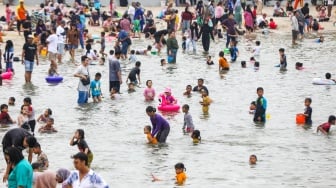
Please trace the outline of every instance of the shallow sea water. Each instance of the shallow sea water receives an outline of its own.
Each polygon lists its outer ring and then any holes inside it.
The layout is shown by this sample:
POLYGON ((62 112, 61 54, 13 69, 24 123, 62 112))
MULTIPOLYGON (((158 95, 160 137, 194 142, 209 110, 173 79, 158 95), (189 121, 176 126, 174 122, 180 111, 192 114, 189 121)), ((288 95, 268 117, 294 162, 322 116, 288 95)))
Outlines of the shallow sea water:
MULTIPOLYGON (((188 178, 185 187, 333 187, 336 182, 335 174, 336 162, 334 153, 336 145, 334 134, 328 137, 315 134, 316 127, 327 120, 328 116, 335 113, 335 86, 313 86, 310 81, 315 77, 323 77, 326 72, 334 73, 335 68, 334 59, 335 35, 325 35, 326 42, 322 44, 315 43, 313 39, 305 39, 299 47, 291 48, 290 43, 290 36, 279 33, 271 33, 266 36, 258 36, 262 47, 261 56, 257 58, 261 62, 260 71, 255 71, 249 61, 245 70, 241 68, 240 61, 249 59, 251 55, 246 49, 253 47, 254 43, 247 44, 242 38, 238 46, 240 53, 237 62, 231 64, 231 70, 222 78, 218 75, 217 57, 225 42, 211 43, 210 53, 216 65, 207 67, 200 42, 198 46, 198 53, 194 55, 183 54, 179 49, 177 64, 162 68, 159 61, 166 56, 137 56, 141 63, 141 88, 136 88, 136 93, 128 94, 126 86, 124 82, 121 89, 122 94, 118 100, 110 100, 108 92, 108 62, 104 66, 96 65, 90 66, 91 78, 97 71, 102 73, 102 90, 105 97, 102 103, 78 106, 76 102, 78 80, 72 76, 75 66, 64 63, 59 66, 59 73, 64 76, 64 82, 55 86, 47 84, 44 79, 49 63, 45 61, 34 69, 33 78, 33 86, 24 85, 23 73, 24 67, 19 63, 14 64, 16 72, 14 80, 5 81, 0 89, 0 101, 4 104, 11 95, 17 98, 16 106, 9 108, 11 117, 16 119, 24 96, 31 96, 36 113, 36 118, 48 107, 52 109, 55 120, 55 127, 59 132, 55 134, 35 134, 49 158, 51 171, 61 167, 73 169, 71 156, 77 152, 77 147, 69 147, 69 140, 77 128, 84 128, 86 139, 94 155, 92 168, 104 177, 111 187, 173 187, 175 174, 174 165, 178 162, 184 162, 188 178), (181 105, 189 104, 195 127, 201 131, 202 143, 198 145, 193 145, 190 137, 182 134, 183 113, 165 114, 171 126, 171 131, 165 147, 154 147, 146 145, 146 139, 143 133, 143 126, 151 124, 144 110, 149 105, 158 106, 158 101, 144 102, 142 93, 147 79, 153 80, 153 86, 159 94, 167 86, 171 87, 174 95, 181 105), (264 126, 256 126, 252 121, 252 117, 248 112, 249 103, 257 98, 256 90, 259 86, 264 87, 264 95, 268 101, 267 113, 270 117, 264 126), (209 116, 203 116, 200 103, 201 97, 195 92, 189 99, 183 96, 186 85, 196 86, 198 78, 204 78, 213 102, 210 107, 209 116), (304 97, 312 97, 313 119, 313 126, 306 128, 295 125, 295 114, 304 110, 304 97), (279 62, 278 51, 280 47, 286 48, 288 71, 280 74, 279 68, 273 67, 279 62), (250 154, 257 154, 258 164, 254 167, 248 166, 248 159, 250 154), (305 69, 299 72, 294 68, 297 61, 303 62, 305 69), (151 182, 151 173, 164 180, 160 182, 151 182)), ((132 48, 143 49, 153 41, 142 39, 134 39, 132 48)), ((123 82, 129 71, 135 65, 123 63, 123 82)), ((3 173, 5 162, 0 154, 0 168, 3 173)), ((7 129, 1 129, 0 134, 1 139, 7 129)))

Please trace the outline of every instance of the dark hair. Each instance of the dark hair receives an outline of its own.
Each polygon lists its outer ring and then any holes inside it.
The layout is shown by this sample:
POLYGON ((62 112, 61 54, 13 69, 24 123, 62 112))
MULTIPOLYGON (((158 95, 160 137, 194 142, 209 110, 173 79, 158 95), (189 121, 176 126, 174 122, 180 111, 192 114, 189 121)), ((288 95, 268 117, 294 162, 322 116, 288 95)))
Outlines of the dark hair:
POLYGON ((131 54, 135 54, 135 50, 131 50, 130 52, 131 54))
POLYGON ((85 138, 85 134, 83 129, 78 129, 75 131, 77 131, 80 138, 83 139, 85 138))
POLYGON ((189 88, 187 87, 192 88, 192 86, 191 85, 187 85, 186 88, 189 88))
POLYGON ((147 50, 151 50, 152 48, 151 44, 150 46, 149 44, 147 47, 147 50))
POLYGON ((31 98, 29 97, 25 97, 23 101, 26 102, 31 105, 32 103, 31 98))
POLYGON ((8 105, 6 104, 2 104, 0 107, 0 109, 1 111, 6 108, 8 109, 8 105))
POLYGON ((222 51, 220 51, 219 54, 220 57, 224 57, 224 52, 222 51))
POLYGON ((95 75, 95 77, 101 77, 102 76, 100 72, 97 72, 95 75))
POLYGON ((41 148, 41 146, 37 141, 34 146, 34 148, 41 148))
POLYGON ((146 127, 145 125, 145 129, 146 129, 151 132, 151 128, 152 130, 151 126, 147 125, 146 127))
POLYGON ((279 51, 280 52, 285 52, 285 49, 284 48, 280 48, 279 51))
POLYGON ((156 108, 153 107, 153 106, 149 106, 146 108, 146 112, 153 113, 151 112, 156 112, 156 108))
POLYGON ((328 123, 331 123, 336 120, 336 117, 334 115, 330 115, 328 119, 328 123))
POLYGON ((52 121, 53 124, 54 122, 54 118, 50 118, 52 117, 48 118, 48 121, 52 121))
POLYGON ((258 87, 257 89, 257 93, 259 91, 263 91, 265 90, 261 87, 258 87))
POLYGON ((303 63, 297 62, 296 62, 295 66, 298 67, 302 67, 303 65, 303 63))
POLYGON ((270 18, 270 22, 274 21, 273 20, 273 18, 270 18))
POLYGON ((181 169, 185 171, 186 171, 186 169, 183 163, 179 163, 175 164, 175 169, 181 169))
POLYGON ((81 56, 81 61, 83 62, 88 58, 85 54, 84 56, 81 56))
POLYGON ((259 67, 260 65, 260 63, 259 62, 255 62, 254 65, 254 67, 259 67))
POLYGON ((33 136, 26 136, 26 141, 27 143, 29 148, 30 148, 34 147, 37 142, 36 138, 33 136))
POLYGON ((165 60, 166 59, 161 59, 160 61, 162 64, 165 60))
POLYGON ((199 139, 197 140, 201 141, 200 131, 198 130, 194 130, 192 133, 191 137, 194 138, 199 139))
POLYGON ((111 55, 115 54, 114 53, 114 50, 110 50, 109 53, 111 55))
POLYGON ((330 79, 331 78, 331 74, 330 73, 326 73, 325 75, 326 79, 330 79))
POLYGON ((204 79, 203 78, 199 78, 198 81, 200 81, 204 82, 204 79))
POLYGON ((135 65, 136 67, 140 67, 141 63, 140 61, 136 61, 135 65))
POLYGON ((42 166, 42 164, 37 162, 35 162, 31 164, 33 170, 40 169, 42 166))
POLYGON ((146 86, 148 86, 148 83, 153 81, 151 80, 147 80, 146 82, 146 86))
POLYGON ((24 159, 24 157, 22 153, 18 148, 14 147, 8 147, 6 148, 4 153, 9 157, 9 162, 15 165, 19 163, 20 161, 24 159))
POLYGON ((48 113, 48 115, 52 115, 52 110, 49 108, 46 109, 48 113))
POLYGON ((246 61, 241 61, 241 66, 244 67, 246 66, 246 61))
POLYGON ((6 41, 5 52, 11 50, 9 49, 13 48, 13 44, 12 40, 8 40, 6 41))
POLYGON ((253 155, 250 155, 250 157, 254 157, 257 161, 257 156, 255 154, 251 154, 253 155))
POLYGON ((15 102, 15 97, 10 97, 9 100, 13 100, 11 101, 15 102))
POLYGON ((73 159, 78 159, 82 161, 85 161, 85 165, 88 166, 88 157, 84 152, 80 152, 72 156, 73 159))
POLYGON ((310 104, 312 101, 312 99, 310 98, 305 98, 305 101, 308 101, 310 104))
POLYGON ((254 101, 253 101, 249 104, 256 106, 256 102, 254 101))
POLYGON ((181 107, 187 110, 189 110, 189 108, 190 108, 188 104, 185 104, 181 107))
POLYGON ((256 41, 256 45, 259 46, 260 45, 260 41, 256 41))

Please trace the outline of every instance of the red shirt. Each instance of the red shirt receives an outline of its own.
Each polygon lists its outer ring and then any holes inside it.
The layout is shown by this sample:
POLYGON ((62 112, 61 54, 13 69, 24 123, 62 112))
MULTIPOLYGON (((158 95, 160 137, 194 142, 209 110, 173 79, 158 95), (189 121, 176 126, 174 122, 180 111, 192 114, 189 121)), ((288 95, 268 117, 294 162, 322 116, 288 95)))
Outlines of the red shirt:
POLYGON ((256 10, 255 8, 252 12, 253 18, 254 20, 256 18, 257 14, 256 10))
POLYGON ((274 21, 269 23, 269 28, 272 29, 276 29, 277 27, 277 25, 274 21))
POLYGON ((327 122, 327 123, 322 124, 321 127, 321 128, 327 132, 329 132, 331 125, 331 124, 327 122))
POLYGON ((8 124, 12 123, 12 122, 8 113, 6 112, 1 112, 0 115, 0 124, 8 124))

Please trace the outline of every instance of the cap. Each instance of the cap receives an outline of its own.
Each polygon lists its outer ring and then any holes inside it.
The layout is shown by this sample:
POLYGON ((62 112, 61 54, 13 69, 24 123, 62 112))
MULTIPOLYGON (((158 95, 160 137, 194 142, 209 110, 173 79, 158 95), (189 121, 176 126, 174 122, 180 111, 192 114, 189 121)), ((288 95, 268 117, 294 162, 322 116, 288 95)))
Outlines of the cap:
POLYGON ((27 38, 33 38, 33 35, 29 34, 27 38))
POLYGON ((167 87, 167 89, 166 87, 164 92, 167 93, 171 93, 171 89, 167 87))
POLYGON ((73 159, 80 159, 82 161, 88 161, 88 158, 86 154, 82 152, 80 152, 72 156, 73 159))

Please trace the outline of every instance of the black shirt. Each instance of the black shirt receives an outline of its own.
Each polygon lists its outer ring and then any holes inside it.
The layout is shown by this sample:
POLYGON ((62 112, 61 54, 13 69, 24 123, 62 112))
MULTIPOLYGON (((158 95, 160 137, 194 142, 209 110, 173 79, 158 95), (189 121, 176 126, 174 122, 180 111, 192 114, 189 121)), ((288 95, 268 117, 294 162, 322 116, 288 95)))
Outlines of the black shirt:
POLYGON ((37 48, 38 47, 34 44, 25 43, 23 47, 23 49, 25 52, 24 59, 30 61, 34 61, 34 58, 36 54, 37 48))
POLYGON ((23 142, 24 138, 28 136, 32 136, 28 131, 22 128, 16 128, 9 130, 4 136, 2 140, 3 151, 5 151, 6 148, 13 146, 21 150, 25 149, 24 145, 23 147, 23 142))
POLYGON ((73 142, 72 146, 77 145, 79 150, 81 151, 79 152, 85 152, 85 149, 88 148, 88 153, 91 153, 91 151, 88 146, 87 142, 83 139, 79 139, 81 140, 77 140, 73 142))
POLYGON ((311 114, 312 116, 312 109, 309 105, 308 107, 306 107, 304 114, 308 115, 306 116, 305 117, 305 122, 307 125, 311 125, 312 123, 311 114))
POLYGON ((136 81, 136 75, 139 75, 140 74, 140 70, 139 67, 134 67, 130 72, 128 76, 128 77, 132 83, 133 82, 136 81))
POLYGON ((203 89, 208 93, 209 96, 209 94, 208 90, 206 86, 200 86, 202 87, 198 86, 195 86, 193 89, 194 93, 195 91, 200 92, 201 92, 202 88, 203 89))

